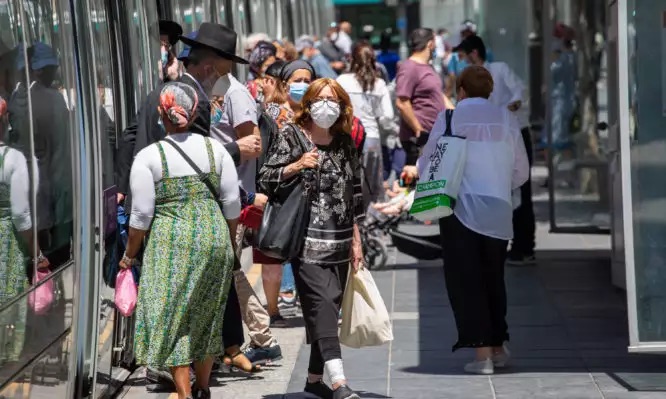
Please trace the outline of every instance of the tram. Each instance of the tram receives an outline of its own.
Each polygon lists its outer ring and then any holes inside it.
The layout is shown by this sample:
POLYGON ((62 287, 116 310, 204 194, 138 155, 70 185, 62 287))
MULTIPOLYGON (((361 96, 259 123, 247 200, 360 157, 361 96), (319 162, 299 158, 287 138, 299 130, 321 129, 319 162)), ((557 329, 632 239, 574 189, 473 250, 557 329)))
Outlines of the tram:
MULTIPOLYGON (((238 51, 243 52, 243 40, 252 32, 263 32, 274 38, 294 39, 302 34, 323 34, 334 17, 331 0, 0 0, 0 95, 9 102, 9 123, 0 127, 0 141, 28 155, 29 197, 32 225, 20 233, 32 238, 32 255, 43 253, 50 262, 48 272, 37 270, 37 263, 20 258, 0 243, 0 398, 94 398, 111 397, 129 375, 133 367, 133 320, 116 314, 113 303, 114 290, 108 284, 104 239, 115 233, 116 207, 114 179, 114 158, 118 137, 137 112, 144 98, 158 82, 157 62, 160 58, 158 19, 171 19, 181 24, 185 32, 193 31, 203 22, 217 22, 231 27, 239 33, 238 51), (45 308, 37 303, 47 288, 52 293, 45 308)), ((0 221, 12 219, 5 216, 7 206, 0 197, 0 221)), ((16 234, 9 229, 0 229, 0 242, 8 234, 16 234)), ((11 157, 0 157, 0 173, 8 166, 3 163, 11 157)), ((242 80, 246 75, 246 70, 238 69, 236 76, 242 80)))

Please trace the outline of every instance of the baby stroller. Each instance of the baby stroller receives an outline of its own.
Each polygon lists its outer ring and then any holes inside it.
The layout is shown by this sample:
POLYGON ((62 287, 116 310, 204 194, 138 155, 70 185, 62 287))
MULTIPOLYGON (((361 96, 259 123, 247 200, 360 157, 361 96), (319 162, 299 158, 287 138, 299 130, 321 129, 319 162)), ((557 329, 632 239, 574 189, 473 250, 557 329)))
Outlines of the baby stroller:
POLYGON ((438 225, 426 225, 416 220, 408 214, 413 200, 413 192, 404 197, 408 200, 398 214, 387 214, 371 206, 367 209, 365 222, 359 227, 363 246, 366 265, 371 270, 376 270, 385 267, 388 260, 387 236, 391 238, 391 244, 400 252, 421 260, 433 260, 441 257, 440 233, 438 225))

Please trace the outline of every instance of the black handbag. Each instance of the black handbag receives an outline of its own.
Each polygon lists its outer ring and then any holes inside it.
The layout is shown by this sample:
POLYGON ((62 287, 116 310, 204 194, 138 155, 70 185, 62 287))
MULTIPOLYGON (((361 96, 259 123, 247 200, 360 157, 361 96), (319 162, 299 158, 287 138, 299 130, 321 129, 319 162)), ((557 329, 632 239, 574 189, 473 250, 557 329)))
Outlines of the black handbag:
MULTIPOLYGON (((270 197, 263 213, 261 224, 255 237, 255 247, 264 254, 270 257, 285 261, 293 259, 299 256, 304 244, 310 217, 310 202, 311 184, 305 181, 303 175, 299 173, 284 184, 270 197)), ((293 125, 289 125, 293 130, 302 150, 303 154, 307 152, 306 140, 299 128, 293 125)))

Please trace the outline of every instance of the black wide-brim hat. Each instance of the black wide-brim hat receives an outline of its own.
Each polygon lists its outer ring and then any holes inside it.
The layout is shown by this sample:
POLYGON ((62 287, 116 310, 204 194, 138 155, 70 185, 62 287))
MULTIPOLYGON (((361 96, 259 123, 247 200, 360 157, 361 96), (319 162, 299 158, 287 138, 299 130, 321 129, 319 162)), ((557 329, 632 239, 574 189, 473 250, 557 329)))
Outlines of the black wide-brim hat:
POLYGON ((159 20, 159 34, 168 36, 169 43, 173 46, 178 42, 179 38, 183 33, 182 27, 177 23, 173 21, 165 20, 159 20))
POLYGON ((199 28, 197 35, 193 38, 189 38, 184 36, 180 36, 180 41, 189 46, 193 49, 198 48, 206 48, 213 51, 223 58, 242 64, 250 64, 247 60, 236 55, 237 33, 231 29, 223 25, 211 23, 203 23, 199 28))

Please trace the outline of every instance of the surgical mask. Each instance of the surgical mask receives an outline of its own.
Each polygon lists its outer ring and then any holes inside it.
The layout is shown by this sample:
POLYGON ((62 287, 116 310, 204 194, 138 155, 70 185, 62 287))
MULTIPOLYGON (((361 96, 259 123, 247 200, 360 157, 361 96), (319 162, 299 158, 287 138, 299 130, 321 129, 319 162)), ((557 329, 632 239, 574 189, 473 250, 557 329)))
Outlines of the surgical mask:
POLYGON ((300 102, 303 97, 309 86, 309 83, 301 82, 294 82, 289 84, 289 95, 292 100, 296 102, 300 102))
POLYGON ((166 68, 168 63, 168 52, 163 46, 161 49, 161 60, 163 68, 166 68))
POLYGON ((221 107, 219 105, 215 104, 211 104, 211 125, 218 125, 221 121, 223 116, 223 112, 221 107))
POLYGON ((336 102, 329 100, 321 100, 314 103, 310 106, 310 114, 314 122, 320 127, 324 129, 330 128, 338 119, 340 115, 340 105, 336 102))

